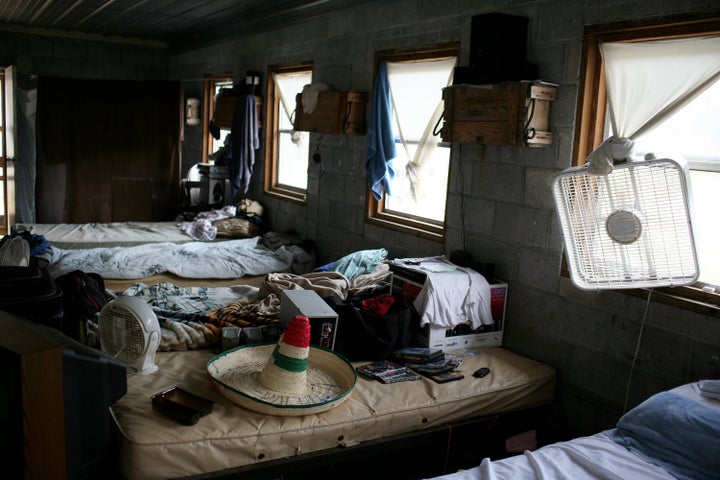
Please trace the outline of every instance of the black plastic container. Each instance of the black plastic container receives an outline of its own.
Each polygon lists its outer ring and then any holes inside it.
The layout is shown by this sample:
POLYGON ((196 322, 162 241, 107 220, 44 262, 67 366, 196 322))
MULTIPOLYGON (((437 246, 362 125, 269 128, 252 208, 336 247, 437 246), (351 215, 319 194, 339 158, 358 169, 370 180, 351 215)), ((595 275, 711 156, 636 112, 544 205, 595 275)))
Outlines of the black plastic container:
POLYGON ((57 286, 47 270, 35 267, 0 266, 0 309, 43 325, 62 330, 63 310, 63 298, 61 289, 57 286))

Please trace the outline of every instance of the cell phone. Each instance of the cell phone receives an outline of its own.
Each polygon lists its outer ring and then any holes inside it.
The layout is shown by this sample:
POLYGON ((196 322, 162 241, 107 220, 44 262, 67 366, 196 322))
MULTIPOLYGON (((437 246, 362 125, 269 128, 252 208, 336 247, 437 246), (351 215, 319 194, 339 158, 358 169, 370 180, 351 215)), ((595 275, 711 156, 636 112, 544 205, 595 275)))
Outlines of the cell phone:
POLYGON ((212 410, 214 402, 189 392, 179 387, 174 387, 151 396, 153 409, 185 425, 194 425, 201 416, 209 414, 212 410))

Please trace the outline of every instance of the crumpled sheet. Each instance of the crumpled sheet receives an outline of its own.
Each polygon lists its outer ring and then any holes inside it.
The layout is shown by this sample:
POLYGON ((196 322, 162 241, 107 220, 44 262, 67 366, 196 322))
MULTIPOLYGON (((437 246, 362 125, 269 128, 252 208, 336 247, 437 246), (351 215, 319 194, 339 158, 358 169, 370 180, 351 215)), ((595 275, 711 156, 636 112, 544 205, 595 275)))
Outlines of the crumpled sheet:
POLYGON ((259 242, 261 237, 217 242, 191 242, 180 244, 166 242, 125 247, 96 248, 77 250, 67 250, 55 248, 52 261, 49 270, 52 276, 56 277, 75 270, 96 273, 107 279, 138 279, 161 273, 169 272, 184 278, 238 278, 248 275, 263 275, 268 273, 287 270, 295 260, 295 253, 287 247, 280 247, 275 250, 268 249, 259 242))
POLYGON ((351 282, 358 276, 370 273, 387 258, 387 249, 382 248, 376 249, 357 251, 338 259, 330 270, 341 273, 351 282))
POLYGON ((217 235, 217 227, 213 226, 213 221, 235 217, 237 210, 235 206, 226 206, 219 210, 213 210, 198 213, 192 221, 186 222, 179 222, 177 225, 180 230, 188 235, 195 240, 202 241, 211 241, 215 239, 217 235))

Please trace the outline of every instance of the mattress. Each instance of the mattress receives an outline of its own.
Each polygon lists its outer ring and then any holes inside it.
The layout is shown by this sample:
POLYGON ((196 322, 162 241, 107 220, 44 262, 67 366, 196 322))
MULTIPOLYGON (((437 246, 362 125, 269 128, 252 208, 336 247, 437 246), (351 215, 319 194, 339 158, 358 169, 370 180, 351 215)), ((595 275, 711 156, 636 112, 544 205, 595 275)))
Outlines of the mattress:
POLYGON ((592 435, 545 446, 535 451, 526 451, 522 454, 494 461, 486 458, 476 467, 433 478, 433 480, 479 480, 506 479, 520 480, 555 479, 584 480, 626 478, 636 480, 717 479, 720 468, 720 461, 717 455, 720 444, 720 403, 717 399, 701 396, 697 390, 698 383, 681 385, 669 391, 657 393, 625 414, 614 428, 592 435))
POLYGON ((462 352, 464 379, 439 385, 426 378, 416 381, 387 384, 361 377, 347 400, 331 410, 313 415, 293 417, 278 417, 259 414, 236 406, 212 389, 205 365, 215 355, 209 350, 158 353, 155 360, 160 369, 152 375, 142 376, 128 375, 128 393, 111 408, 118 442, 122 475, 129 480, 138 479, 174 478, 240 467, 337 447, 353 445, 398 434, 432 428, 471 418, 510 412, 549 403, 553 400, 555 373, 554 368, 497 347, 462 352), (203 417, 191 427, 181 425, 152 410, 150 396, 175 385, 215 402, 212 413, 203 417), (481 379, 475 378, 470 373, 483 366, 489 367, 492 373, 481 379))
POLYGON ((32 224, 32 233, 44 236, 53 246, 63 249, 82 249, 89 248, 139 245, 149 243, 159 243, 163 242, 182 243, 194 241, 190 236, 182 232, 177 226, 177 222, 114 222, 112 223, 59 224, 32 224))

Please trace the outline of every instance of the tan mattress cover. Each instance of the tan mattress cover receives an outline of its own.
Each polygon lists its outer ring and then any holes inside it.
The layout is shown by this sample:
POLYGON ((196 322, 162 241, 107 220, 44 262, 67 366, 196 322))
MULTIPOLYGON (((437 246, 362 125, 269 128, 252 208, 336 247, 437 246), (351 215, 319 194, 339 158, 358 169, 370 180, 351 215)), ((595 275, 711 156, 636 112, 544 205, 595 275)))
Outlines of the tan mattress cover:
POLYGON ((336 447, 441 425, 459 420, 511 411, 551 402, 554 394, 555 372, 553 368, 497 347, 462 352, 465 356, 461 370, 466 374, 463 380, 439 384, 425 378, 418 381, 385 384, 359 376, 354 390, 341 405, 320 414, 296 417, 280 417, 263 415, 238 407, 213 390, 204 365, 214 354, 208 350, 158 353, 156 359, 159 369, 154 374, 143 376, 128 375, 128 393, 110 409, 117 427, 122 473, 126 479, 174 478, 237 467, 336 447), (152 410, 150 396, 172 386, 179 386, 215 402, 213 411, 192 426, 181 425, 152 410), (475 379, 471 373, 483 366, 490 367, 491 373, 483 379, 475 379))

